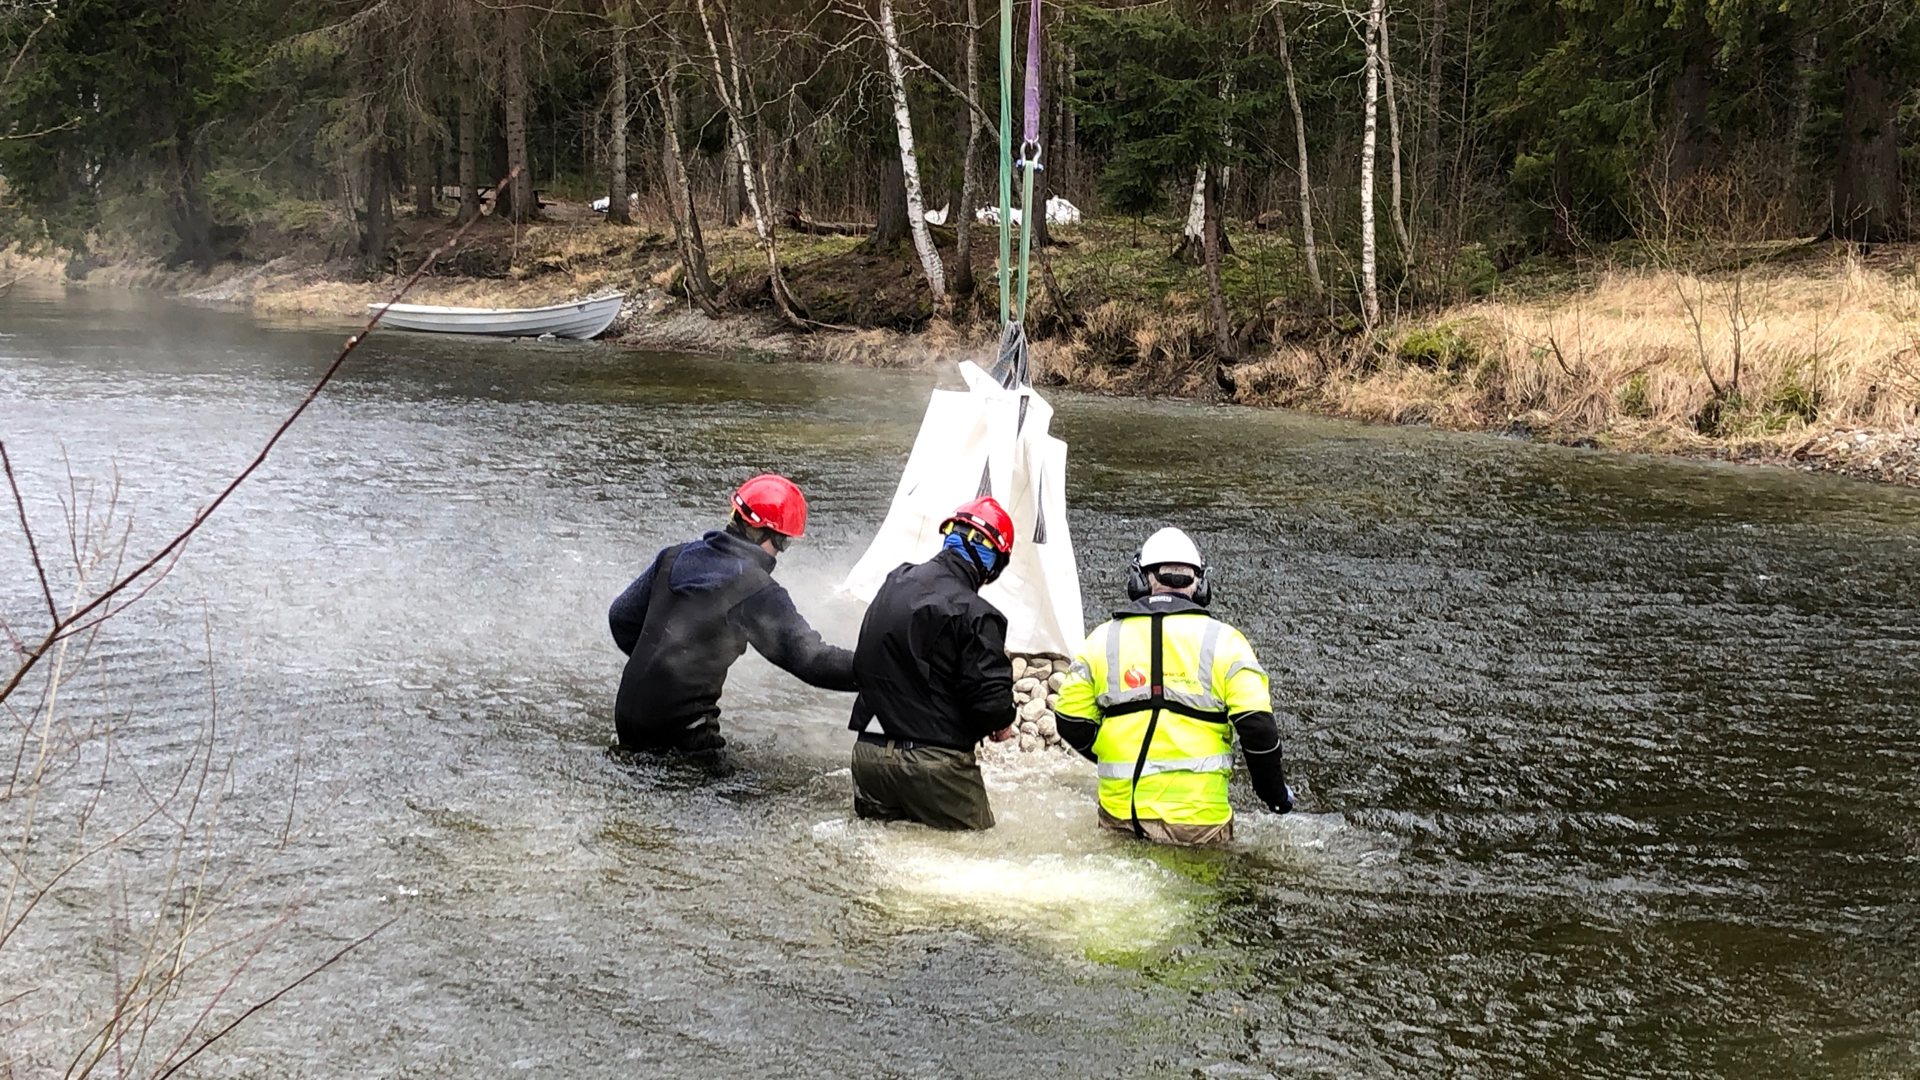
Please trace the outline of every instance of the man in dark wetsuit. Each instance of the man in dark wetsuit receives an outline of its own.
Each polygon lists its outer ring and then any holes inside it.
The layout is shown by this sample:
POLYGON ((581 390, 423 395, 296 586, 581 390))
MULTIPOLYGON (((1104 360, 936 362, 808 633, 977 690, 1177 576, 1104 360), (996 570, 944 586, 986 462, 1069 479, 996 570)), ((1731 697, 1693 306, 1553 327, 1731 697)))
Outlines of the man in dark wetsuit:
POLYGON ((770 577, 778 554, 804 533, 808 507, 798 487, 782 476, 762 475, 745 482, 733 496, 733 516, 725 529, 706 533, 701 539, 661 550, 650 567, 613 602, 608 617, 615 644, 628 656, 616 700, 615 717, 620 746, 640 750, 716 751, 726 746, 718 724, 718 703, 729 668, 751 644, 763 657, 809 684, 829 690, 855 691, 852 653, 825 643, 797 611, 787 591, 770 577))
POLYGON ((914 821, 945 830, 983 830, 995 824, 974 749, 983 738, 1008 739, 1014 719, 1011 662, 1005 650, 1006 617, 977 591, 1005 570, 1015 538, 1012 520, 994 499, 981 497, 961 507, 943 525, 943 551, 925 563, 903 565, 890 573, 871 603, 860 632, 853 663, 860 684, 849 725, 858 734, 851 761, 856 816, 869 819, 914 821))

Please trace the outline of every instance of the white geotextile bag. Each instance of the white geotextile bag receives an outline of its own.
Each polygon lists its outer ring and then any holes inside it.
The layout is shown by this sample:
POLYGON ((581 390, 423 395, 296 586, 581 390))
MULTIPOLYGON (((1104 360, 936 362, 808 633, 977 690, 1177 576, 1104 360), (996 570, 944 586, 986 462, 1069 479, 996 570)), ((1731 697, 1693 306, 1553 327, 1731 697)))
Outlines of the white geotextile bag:
POLYGON ((850 572, 842 589, 869 602, 888 573, 902 564, 928 560, 940 550, 939 526, 956 507, 982 494, 993 494, 1013 517, 1017 538, 1013 560, 1001 577, 981 593, 1007 616, 1009 652, 1071 655, 1085 637, 1077 568, 1066 516, 1065 484, 1066 444, 1048 433, 1053 408, 1028 386, 1009 391, 971 361, 959 364, 967 391, 934 391, 889 511, 870 547, 850 572))

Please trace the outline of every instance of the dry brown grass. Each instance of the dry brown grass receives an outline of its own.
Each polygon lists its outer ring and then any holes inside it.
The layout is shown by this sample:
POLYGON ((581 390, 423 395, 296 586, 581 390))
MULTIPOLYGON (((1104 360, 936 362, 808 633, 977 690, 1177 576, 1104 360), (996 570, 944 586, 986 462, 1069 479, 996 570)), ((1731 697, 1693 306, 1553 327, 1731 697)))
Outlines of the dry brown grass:
POLYGON ((1206 315, 1187 297, 1172 295, 1161 305, 1147 311, 1134 304, 1110 300, 1084 313, 1082 322, 1068 343, 1035 351, 1035 379, 1049 385, 1066 385, 1095 392, 1204 396, 1213 393, 1212 337, 1206 315))
POLYGON ((1864 268, 1850 259, 1822 266, 1705 277, 1660 270, 1604 273, 1592 287, 1550 300, 1477 302, 1393 328, 1386 337, 1391 355, 1372 362, 1334 362, 1285 350, 1250 370, 1255 393, 1311 392, 1316 407, 1361 418, 1393 422, 1424 421, 1458 429, 1519 425, 1554 437, 1653 447, 1788 443, 1837 426, 1906 431, 1920 422, 1920 286, 1912 276, 1864 268))
POLYGON ((10 286, 19 281, 35 281, 56 282, 62 280, 65 264, 63 260, 47 256, 26 254, 13 247, 0 248, 0 287, 10 286))

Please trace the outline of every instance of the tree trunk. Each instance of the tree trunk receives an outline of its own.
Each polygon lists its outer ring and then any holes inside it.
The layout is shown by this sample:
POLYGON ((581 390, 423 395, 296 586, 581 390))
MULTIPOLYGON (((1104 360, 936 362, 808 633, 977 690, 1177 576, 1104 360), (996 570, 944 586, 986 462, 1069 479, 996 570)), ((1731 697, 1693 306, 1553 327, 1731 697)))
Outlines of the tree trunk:
POLYGON ((1440 181, 1439 131, 1441 122, 1440 104, 1444 93, 1444 53, 1449 7, 1447 0, 1432 0, 1428 27, 1428 73, 1421 134, 1420 156, 1416 171, 1419 193, 1416 197, 1425 205, 1432 206, 1437 199, 1440 181))
POLYGON ((979 62, 977 0, 967 0, 966 12, 967 28, 964 36, 966 92, 969 101, 963 103, 967 116, 968 133, 962 166, 961 184, 957 199, 950 207, 948 220, 955 230, 955 258, 953 292, 957 302, 964 304, 972 298, 975 288, 971 243, 975 194, 978 180, 979 138, 983 127, 980 116, 973 106, 979 97, 979 62))
POLYGON ((525 53, 527 32, 525 8, 516 2, 505 8, 505 29, 503 37, 504 67, 503 103, 505 111, 505 127, 508 172, 517 171, 511 184, 510 219, 516 222, 531 221, 536 215, 537 207, 533 190, 532 171, 528 155, 526 109, 528 90, 525 66, 525 53))
MULTIPOLYGON (((1042 118, 1042 129, 1039 133, 1041 168, 1034 173, 1033 194, 1034 207, 1022 207, 1022 229, 1032 229, 1032 248, 1037 249, 1050 244, 1051 240, 1046 211, 1052 188, 1050 167, 1054 159, 1051 148, 1052 125, 1044 123, 1049 101, 1052 96, 1052 79, 1042 78, 1038 113, 1042 118)), ((1043 55, 1042 64, 1047 64, 1043 55)))
POLYGON ((1674 139, 1672 175, 1675 180, 1691 180, 1707 168, 1710 154, 1711 122, 1708 110, 1711 97, 1711 63, 1714 47, 1711 30, 1703 13, 1696 8, 1688 16, 1682 53, 1683 65, 1671 91, 1671 121, 1674 139))
POLYGON ((1219 172, 1217 167, 1209 166, 1203 169, 1203 257, 1210 309, 1214 328, 1217 364, 1231 363, 1235 357, 1232 330, 1228 322, 1220 273, 1222 255, 1219 186, 1219 172))
POLYGON ((1402 149, 1401 132, 1394 73, 1390 53, 1390 32, 1385 10, 1381 6, 1378 18, 1379 50, 1379 66, 1383 77, 1389 124, 1390 160, 1390 189, 1392 219, 1399 245, 1403 265, 1411 264, 1413 248, 1403 209, 1402 149))
POLYGON ((1196 167, 1191 187, 1188 207, 1181 238, 1172 255, 1175 260, 1187 262, 1204 262, 1205 195, 1207 174, 1207 167, 1203 165, 1196 167))
POLYGON ((424 121, 417 121, 415 125, 410 179, 414 196, 414 216, 418 219, 427 220, 437 216, 436 194, 433 183, 433 142, 429 125, 424 121))
POLYGON ((909 229, 931 292, 935 310, 944 311, 948 306, 945 272, 938 252, 928 231, 903 66, 901 59, 897 32, 890 0, 879 0, 879 21, 885 48, 894 103, 894 116, 909 229))
POLYGON ((668 74, 656 74, 653 85, 662 111, 662 155, 668 199, 688 295, 706 315, 716 318, 721 315, 716 289, 710 277, 695 203, 679 138, 681 107, 668 74))
POLYGON ((908 211, 902 165, 898 155, 888 154, 881 158, 881 182, 876 209, 876 222, 874 230, 862 246, 867 250, 875 252, 892 252, 907 242, 909 231, 908 211))
POLYGON ((1570 142, 1564 138, 1556 142, 1553 153, 1551 175, 1555 220, 1554 243, 1557 253, 1572 256, 1579 248, 1579 224, 1575 216, 1572 178, 1573 150, 1570 142))
MULTIPOLYGON (((1059 96, 1061 106, 1056 138, 1059 157, 1052 167, 1059 183, 1057 189, 1071 198, 1080 194, 1079 152, 1077 134, 1077 115, 1071 93, 1064 93, 1059 96)), ((1076 54, 1069 45, 1063 52, 1063 85, 1070 85, 1077 62, 1076 54)))
POLYGON ((1708 108, 1711 90, 1709 65, 1705 57, 1695 56, 1683 68, 1672 90, 1672 121, 1674 133, 1672 177, 1677 180, 1691 179, 1701 173, 1707 166, 1708 108))
POLYGON ((1302 233, 1303 255, 1315 297, 1324 295, 1324 286, 1318 262, 1313 218, 1307 137, 1303 111, 1299 99, 1286 26, 1280 8, 1276 5, 1274 11, 1279 34, 1278 40, 1279 52, 1295 129, 1299 194, 1299 210, 1302 233))
POLYGON ((1371 330, 1379 323, 1380 314, 1377 281, 1376 231, 1374 198, 1379 86, 1379 32, 1383 19, 1383 0, 1372 0, 1366 31, 1366 48, 1364 118, 1360 178, 1362 307, 1366 327, 1371 330))
POLYGON ((615 26, 611 55, 612 68, 609 109, 608 167, 609 201, 607 220, 613 224, 630 225, 627 128, 628 124, 628 63, 624 28, 615 26))
POLYGON ((728 60, 724 60, 708 14, 706 0, 696 0, 696 7, 708 48, 716 81, 715 89, 728 115, 729 125, 749 211, 753 217, 758 244, 768 259, 770 293, 783 319, 796 328, 806 329, 811 325, 799 312, 787 288, 779 262, 777 245, 770 208, 763 201, 758 170, 753 167, 751 145, 744 124, 745 109, 741 75, 731 22, 724 8, 719 9, 722 31, 728 42, 728 60))
POLYGON ((740 161, 731 130, 731 119, 722 121, 730 127, 722 157, 721 180, 721 223, 728 227, 738 226, 742 218, 744 198, 740 161))
POLYGON ((390 161, 387 137, 382 133, 376 135, 365 157, 367 180, 361 246, 367 270, 373 274, 384 273, 386 255, 391 242, 390 161))
POLYGON ((180 243, 176 253, 167 263, 176 266, 190 261, 203 270, 211 269, 214 262, 211 219, 201 187, 201 166, 191 131, 178 131, 175 137, 176 188, 169 199, 171 224, 180 243))
MULTIPOLYGON (((1225 210, 1224 200, 1231 189, 1232 165, 1223 163, 1219 171, 1219 192, 1220 212, 1224 218, 1225 210)), ((1222 141, 1230 155, 1233 148, 1233 133, 1229 124, 1222 132, 1222 141)), ((1234 92, 1232 77, 1230 71, 1224 81, 1223 94, 1226 100, 1231 102, 1234 92)), ((1224 245, 1227 236, 1223 231, 1221 237, 1224 245)), ((1230 244, 1224 250, 1231 251, 1230 244)))
POLYGON ((1884 50, 1870 50, 1848 72, 1842 111, 1842 151, 1835 187, 1833 235, 1858 242, 1882 242, 1905 238, 1904 224, 1901 220, 1899 151, 1895 120, 1895 102, 1888 92, 1889 62, 1884 50))
POLYGON ((1796 35, 1793 48, 1795 67, 1792 97, 1789 109, 1789 124, 1787 136, 1787 148, 1795 166, 1795 175, 1799 175, 1799 167, 1811 114, 1812 93, 1816 68, 1818 40, 1811 27, 1803 27, 1796 35))
MULTIPOLYGON (((497 112, 489 108, 489 124, 490 144, 488 148, 489 156, 484 174, 488 178, 505 177, 509 155, 505 123, 505 110, 502 106, 497 112)), ((511 218, 514 199, 514 184, 505 184, 494 195, 492 214, 496 219, 505 220, 511 218)), ((489 190, 493 185, 485 185, 489 190)))
POLYGON ((463 79, 460 87, 457 180, 461 192, 458 219, 462 225, 480 215, 480 207, 477 168, 477 156, 480 136, 475 98, 477 91, 473 84, 472 77, 469 72, 463 79))

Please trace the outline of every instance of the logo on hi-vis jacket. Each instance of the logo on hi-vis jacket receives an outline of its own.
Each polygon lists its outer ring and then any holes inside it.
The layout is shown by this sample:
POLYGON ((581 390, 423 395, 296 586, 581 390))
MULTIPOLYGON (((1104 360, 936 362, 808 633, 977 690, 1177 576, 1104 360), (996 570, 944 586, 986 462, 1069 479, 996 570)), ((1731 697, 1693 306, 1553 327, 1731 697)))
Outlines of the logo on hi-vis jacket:
POLYGON ((1147 673, 1137 665, 1128 667, 1123 674, 1123 684, 1130 689, 1138 689, 1145 686, 1147 681, 1147 673))

